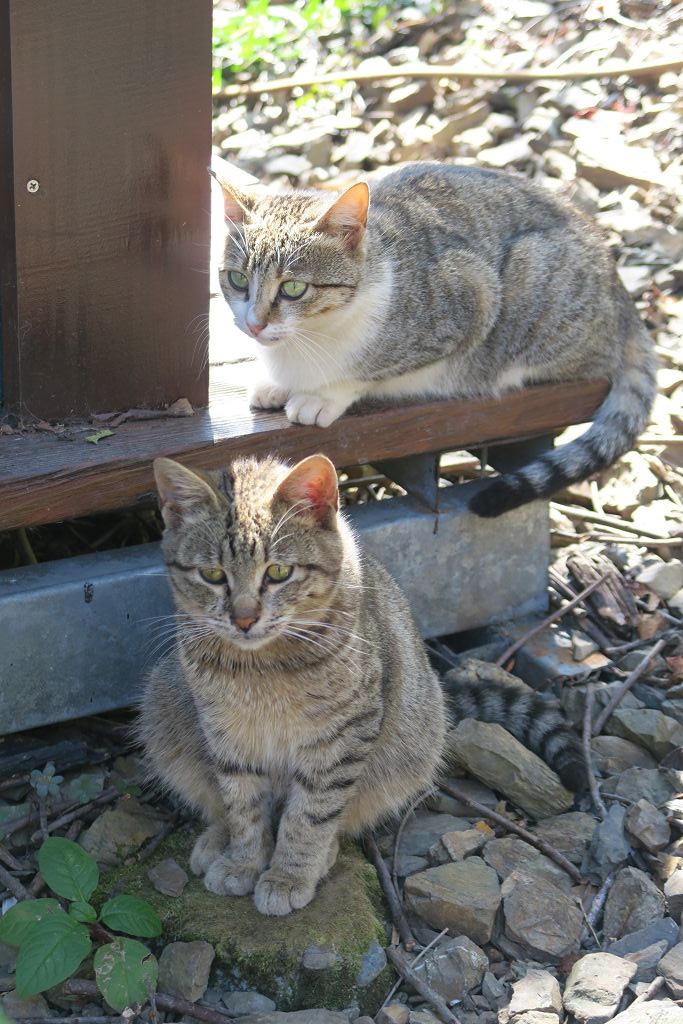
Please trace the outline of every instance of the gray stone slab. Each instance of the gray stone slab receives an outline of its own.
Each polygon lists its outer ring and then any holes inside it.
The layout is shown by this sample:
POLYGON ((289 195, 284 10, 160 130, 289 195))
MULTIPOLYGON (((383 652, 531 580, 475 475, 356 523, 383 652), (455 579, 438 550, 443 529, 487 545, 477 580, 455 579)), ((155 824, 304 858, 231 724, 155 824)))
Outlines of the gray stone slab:
MULTIPOLYGON (((173 610, 158 543, 0 572, 0 734, 126 706, 136 698, 146 669, 156 660, 154 619, 173 610)), ((476 483, 442 489, 439 518, 414 498, 399 498, 353 508, 349 516, 365 549, 383 562, 405 590, 425 638, 465 630, 545 608, 549 537, 546 504, 536 503, 510 513, 498 520, 479 519, 466 510, 466 500, 480 484, 476 483)))

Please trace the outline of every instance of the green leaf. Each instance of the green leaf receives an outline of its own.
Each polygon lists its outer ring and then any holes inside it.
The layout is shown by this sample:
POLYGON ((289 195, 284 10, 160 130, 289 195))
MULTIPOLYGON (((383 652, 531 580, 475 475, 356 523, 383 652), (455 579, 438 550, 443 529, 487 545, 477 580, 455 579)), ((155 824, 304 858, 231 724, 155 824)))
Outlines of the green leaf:
POLYGON ((38 854, 38 865, 48 886, 57 894, 68 899, 80 901, 86 903, 96 888, 99 880, 99 870, 93 857, 75 842, 62 837, 50 837, 44 841, 38 854))
POLYGON ((160 935, 162 930, 162 925, 158 915, 151 905, 144 900, 130 895, 121 895, 108 900, 103 906, 100 913, 100 920, 110 928, 130 934, 145 937, 154 937, 160 935))
POLYGON ((16 965, 16 988, 18 996, 25 998, 44 991, 61 982, 71 975, 90 952, 92 945, 86 926, 71 918, 67 913, 59 912, 34 922, 27 928, 18 955, 16 965))
POLYGON ((12 946, 19 946, 23 942, 27 928, 36 921, 41 921, 51 914, 62 911, 56 900, 48 898, 22 901, 13 906, 0 920, 0 940, 12 946))
POLYGON ((88 436, 84 439, 88 442, 96 445, 101 440, 110 436, 114 436, 114 431, 107 428, 103 428, 88 436))
POLYGON ((76 901, 70 905, 68 912, 71 917, 78 921, 86 923, 96 922, 97 918, 97 913, 95 909, 91 904, 80 901, 76 901))
POLYGON ((109 1005, 116 1011, 120 1013, 127 1007, 137 1003, 146 1003, 150 993, 156 990, 158 975, 158 963, 152 953, 142 944, 133 939, 121 938, 114 942, 101 946, 96 952, 94 959, 95 975, 98 986, 109 1005))

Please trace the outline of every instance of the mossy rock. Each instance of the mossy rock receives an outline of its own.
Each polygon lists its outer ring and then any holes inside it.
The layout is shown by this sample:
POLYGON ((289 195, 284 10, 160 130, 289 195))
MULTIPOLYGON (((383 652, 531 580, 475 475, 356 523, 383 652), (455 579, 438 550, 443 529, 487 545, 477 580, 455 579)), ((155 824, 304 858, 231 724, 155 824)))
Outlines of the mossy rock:
POLYGON ((341 1009, 357 1004, 363 1013, 375 1013, 394 977, 391 967, 385 967, 367 986, 357 984, 363 956, 387 943, 387 929, 381 892, 375 871, 354 843, 345 842, 335 865, 310 905, 283 918, 265 917, 256 910, 251 897, 218 896, 207 891, 199 879, 191 877, 181 897, 173 898, 156 892, 146 874, 162 859, 172 857, 189 872, 188 861, 197 831, 182 828, 164 841, 147 862, 130 865, 104 875, 97 896, 103 899, 113 890, 143 897, 155 907, 164 924, 164 942, 204 939, 212 944, 216 953, 212 977, 217 984, 236 990, 256 990, 274 999, 280 1011, 312 1008, 341 1009), (319 947, 333 965, 313 970, 303 964, 305 951, 309 965, 317 959, 310 947, 319 947))

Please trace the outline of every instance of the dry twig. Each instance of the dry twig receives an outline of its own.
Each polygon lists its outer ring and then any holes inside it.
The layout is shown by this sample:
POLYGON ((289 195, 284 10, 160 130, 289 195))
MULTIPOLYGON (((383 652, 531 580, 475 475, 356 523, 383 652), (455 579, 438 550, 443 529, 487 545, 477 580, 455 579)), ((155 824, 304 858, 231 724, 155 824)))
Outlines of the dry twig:
MULTIPOLYGON (((444 928, 441 932, 430 941, 416 956, 411 962, 411 966, 415 967, 418 962, 423 959, 427 952, 435 946, 444 936, 448 934, 449 928, 444 928)), ((403 978, 399 977, 383 1001, 382 1006, 386 1006, 403 982, 403 978)))
MULTIPOLYGON (((82 818, 86 814, 92 809, 111 802, 121 796, 118 790, 114 788, 110 788, 101 794, 96 798, 80 805, 58 818, 47 826, 47 830, 48 834, 58 830, 78 819, 82 818)), ((42 837, 39 831, 31 837, 33 842, 36 842, 42 837)))
POLYGON ((403 833, 409 818, 415 810, 434 790, 430 789, 421 794, 409 805, 402 818, 396 834, 392 862, 392 881, 397 893, 400 893, 398 882, 398 873, 397 868, 401 842, 403 833))
POLYGON ((605 576, 602 576, 579 593, 574 599, 558 609, 526 632, 504 651, 495 663, 499 667, 504 666, 510 658, 528 642, 532 637, 563 617, 581 602, 605 580, 605 576))
MULTIPOLYGON (((596 894, 589 910, 586 916, 586 922, 588 927, 593 934, 603 909, 609 892, 615 879, 615 873, 608 874, 596 894)), ((585 931, 581 941, 585 942, 588 936, 585 931)))
POLYGON ((591 741, 592 716, 594 704, 594 691, 593 684, 589 682, 586 691, 582 741, 584 760, 592 801, 597 812, 603 820, 607 814, 607 809, 601 797, 593 770, 590 741, 591 741))
POLYGON ((667 642, 666 638, 660 638, 631 673, 600 714, 593 725, 592 736, 598 736, 601 732, 612 713, 620 703, 628 692, 643 674, 654 657, 660 652, 667 642))
POLYGON ((377 846, 373 833, 366 833, 363 839, 364 850, 375 867, 383 890, 389 904, 392 919, 406 950, 412 951, 417 944, 404 913, 400 898, 395 888, 390 874, 377 846))
POLYGON ((610 67, 603 65, 569 65, 562 69, 542 68, 535 67, 519 70, 456 67, 449 65, 406 64, 384 71, 356 71, 352 69, 307 76, 297 76, 246 83, 236 83, 214 94, 214 100, 219 102, 235 96, 259 95, 281 91, 290 91, 296 88, 350 81, 358 83, 406 79, 457 79, 463 81, 488 80, 520 83, 549 80, 566 81, 578 81, 596 78, 611 79, 623 77, 652 77, 683 67, 683 59, 673 58, 667 61, 639 64, 634 62, 617 64, 610 67))
POLYGON ((4 867, 0 864, 0 883, 4 884, 14 895, 19 900, 31 899, 30 894, 21 882, 16 878, 4 867))
POLYGON ((487 818, 508 831, 515 833, 559 865, 577 883, 584 880, 577 868, 560 853, 557 849, 540 837, 530 832, 510 819, 474 800, 465 792, 452 783, 442 780, 437 783, 440 789, 457 799, 465 803, 483 817, 487 818))
POLYGON ((181 809, 177 809, 173 813, 171 817, 163 826, 160 831, 147 842, 140 850, 135 859, 138 863, 146 860, 152 855, 167 836, 171 834, 176 827, 182 815, 181 809))
MULTIPOLYGON (((226 1024, 226 1021, 234 1020, 234 1015, 192 1003, 184 999, 157 993, 155 997, 157 1007, 161 1010, 180 1015, 186 1015, 209 1024, 226 1024)), ((64 983, 64 991, 68 994, 90 998, 101 999, 101 995, 95 982, 71 978, 64 983)))
POLYGON ((417 993, 430 1003, 435 1013, 444 1024, 460 1024, 458 1019, 445 1002, 427 983, 424 979, 417 974, 409 963, 404 953, 395 946, 389 946, 386 950, 387 955, 405 981, 413 987, 417 993))

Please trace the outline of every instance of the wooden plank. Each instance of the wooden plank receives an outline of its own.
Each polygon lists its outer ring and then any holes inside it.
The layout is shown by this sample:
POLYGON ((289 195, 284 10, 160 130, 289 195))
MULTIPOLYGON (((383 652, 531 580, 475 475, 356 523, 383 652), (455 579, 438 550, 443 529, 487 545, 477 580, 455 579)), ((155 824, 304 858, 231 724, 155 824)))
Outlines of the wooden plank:
POLYGON ((501 400, 445 401, 360 409, 324 429, 290 424, 282 413, 253 413, 248 406, 245 387, 248 376, 254 372, 252 363, 215 366, 211 405, 191 418, 123 423, 113 436, 95 446, 86 443, 82 433, 71 442, 41 433, 0 438, 0 529, 38 524, 132 505, 153 490, 152 460, 161 454, 177 458, 190 466, 202 469, 218 468, 237 455, 274 453, 293 460, 322 450, 340 467, 403 455, 450 450, 559 431, 570 424, 588 421, 606 394, 607 384, 601 380, 535 387, 507 395, 501 400))
POLYGON ((206 169, 211 153, 211 0, 98 0, 9 0, 16 252, 17 324, 5 337, 6 403, 19 413, 49 419, 136 405, 163 405, 185 394, 196 405, 206 405, 208 394, 207 346, 191 332, 199 317, 208 313, 209 209, 210 184, 206 169), (40 183, 37 191, 26 190, 31 179, 40 183))

